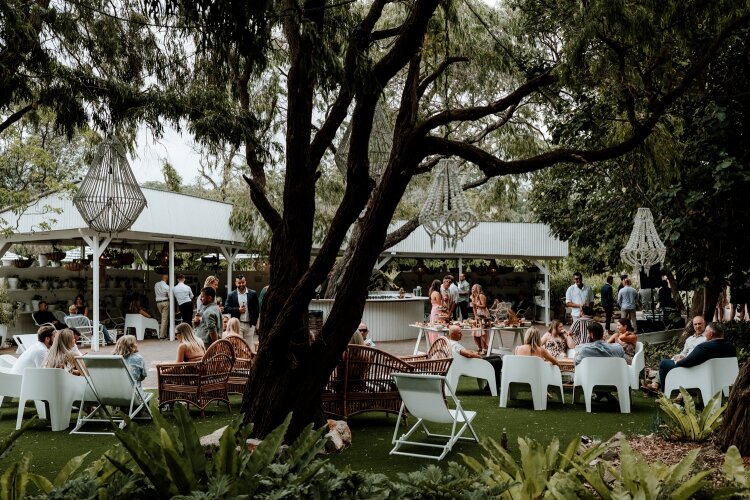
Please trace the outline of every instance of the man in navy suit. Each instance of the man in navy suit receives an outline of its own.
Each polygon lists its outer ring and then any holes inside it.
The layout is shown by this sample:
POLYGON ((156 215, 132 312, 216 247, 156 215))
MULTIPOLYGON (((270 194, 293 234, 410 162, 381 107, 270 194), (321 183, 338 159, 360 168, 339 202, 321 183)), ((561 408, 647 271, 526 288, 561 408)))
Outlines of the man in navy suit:
POLYGON ((258 320, 259 308, 259 304, 257 295, 255 291, 246 287, 246 278, 242 275, 238 275, 235 279, 236 289, 229 293, 225 302, 224 309, 224 313, 240 320, 240 327, 243 338, 247 340, 249 345, 254 349, 254 328, 258 320))
POLYGON ((676 367, 693 367, 715 358, 727 358, 736 357, 736 350, 734 346, 724 338, 724 331, 721 323, 715 322, 711 322, 706 327, 704 334, 706 341, 699 344, 685 357, 679 361, 675 361, 671 359, 662 359, 659 364, 659 369, 660 381, 665 382, 669 371, 676 367))

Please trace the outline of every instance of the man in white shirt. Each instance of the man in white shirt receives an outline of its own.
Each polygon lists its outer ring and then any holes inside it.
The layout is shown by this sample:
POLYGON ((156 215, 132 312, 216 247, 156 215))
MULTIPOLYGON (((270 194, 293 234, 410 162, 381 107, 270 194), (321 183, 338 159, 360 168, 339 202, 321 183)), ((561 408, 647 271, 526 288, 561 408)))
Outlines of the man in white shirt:
POLYGON ((574 283, 566 290, 566 307, 571 307, 571 315, 573 320, 578 319, 581 315, 582 311, 582 307, 587 306, 593 307, 594 299, 593 290, 589 286, 584 284, 582 280, 582 274, 579 272, 575 272, 573 276, 574 283))
POLYGON ((14 374, 23 374, 24 368, 40 368, 43 364, 49 349, 51 347, 56 331, 54 327, 50 325, 44 325, 39 328, 38 333, 38 341, 24 351, 10 370, 14 374))
POLYGON ((448 333, 452 356, 454 357, 459 355, 464 357, 482 359, 482 356, 477 352, 464 348, 460 342, 463 334, 460 325, 451 324, 448 329, 448 333))
POLYGON ((235 279, 236 288, 227 295, 223 313, 231 314, 232 317, 239 319, 241 333, 250 346, 254 346, 254 329, 258 319, 259 308, 257 295, 254 290, 247 288, 246 278, 242 275, 238 275, 235 279))
POLYGON ((441 293, 443 300, 443 306, 449 311, 449 318, 455 318, 455 313, 459 296, 459 289, 453 282, 453 275, 446 275, 443 279, 443 285, 442 283, 441 293))
POLYGON ((188 323, 192 322, 193 312, 193 299, 194 295, 191 288, 184 283, 186 278, 183 273, 177 276, 177 283, 173 289, 173 293, 182 317, 182 321, 188 323))
POLYGON ((167 338, 168 333, 169 313, 169 290, 170 288, 168 283, 169 277, 167 274, 163 274, 161 281, 157 282, 154 287, 156 306, 161 318, 159 338, 163 340, 167 338))

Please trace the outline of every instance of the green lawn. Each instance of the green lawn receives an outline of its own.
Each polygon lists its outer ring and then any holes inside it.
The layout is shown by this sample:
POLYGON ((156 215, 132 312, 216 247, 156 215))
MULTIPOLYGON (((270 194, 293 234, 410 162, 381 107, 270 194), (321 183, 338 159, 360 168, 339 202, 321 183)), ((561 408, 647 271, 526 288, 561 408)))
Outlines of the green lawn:
MULTIPOLYGON (((528 436, 546 443, 556 436, 564 445, 581 434, 604 440, 621 431, 628 435, 649 433, 655 430, 656 406, 653 400, 632 392, 631 414, 621 414, 616 403, 594 404, 592 413, 586 414, 584 404, 570 405, 570 391, 566 391, 566 405, 550 402, 547 411, 533 411, 529 394, 521 394, 521 400, 511 403, 511 407, 504 409, 498 408, 498 399, 479 392, 473 379, 463 378, 459 386, 459 396, 465 409, 476 411, 475 427, 480 437, 492 437, 499 441, 503 428, 507 429, 511 453, 517 456, 516 439, 520 436, 528 436)), ((416 470, 432 461, 414 458, 390 456, 391 441, 396 419, 381 413, 370 413, 354 417, 350 421, 353 438, 353 445, 343 453, 330 457, 331 462, 342 467, 348 465, 353 469, 384 473, 389 475, 416 470)), ((52 432, 39 421, 40 426, 25 433, 4 459, 0 470, 19 458, 22 453, 32 453, 32 470, 52 479, 70 458, 91 451, 87 462, 99 457, 118 442, 114 437, 106 436, 71 435, 66 432, 52 432)), ((191 412, 201 435, 207 434, 227 424, 240 406, 239 396, 232 399, 233 412, 231 417, 223 407, 210 406, 204 419, 196 412, 191 412)), ((0 435, 6 435, 15 428, 16 406, 7 400, 0 411, 0 435)), ((445 460, 461 461, 458 452, 477 457, 481 455, 480 447, 472 443, 460 443, 445 460)), ((25 411, 30 416, 35 413, 30 404, 25 411)))

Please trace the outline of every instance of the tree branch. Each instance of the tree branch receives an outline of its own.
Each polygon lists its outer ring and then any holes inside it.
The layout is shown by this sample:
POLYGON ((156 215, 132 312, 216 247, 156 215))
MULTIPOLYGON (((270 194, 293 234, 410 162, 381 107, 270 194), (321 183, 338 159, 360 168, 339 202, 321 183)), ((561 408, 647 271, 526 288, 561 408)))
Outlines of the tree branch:
POLYGON ((420 226, 419 217, 414 217, 397 229, 387 235, 383 245, 383 251, 387 250, 400 242, 410 235, 415 230, 420 226))
POLYGON ((552 84, 558 82, 558 77, 549 73, 545 73, 530 80, 520 86, 510 94, 496 101, 485 106, 480 106, 447 110, 436 114, 428 118, 419 125, 415 131, 415 136, 424 136, 437 127, 446 125, 454 121, 471 121, 479 119, 489 115, 497 113, 517 104, 525 97, 541 88, 552 84))
POLYGON ((29 104, 9 116, 0 126, 0 134, 13 124, 22 118, 25 114, 34 109, 34 104, 29 104))
POLYGON ((435 71, 423 79, 420 83, 417 91, 417 95, 420 99, 423 96, 430 84, 436 80, 451 64, 462 62, 468 62, 469 58, 462 56, 452 56, 441 62, 441 63, 435 70, 435 71))
POLYGON ((378 41, 384 39, 391 38, 398 35, 402 29, 402 25, 397 27, 380 30, 374 32, 369 36, 370 41, 378 41))

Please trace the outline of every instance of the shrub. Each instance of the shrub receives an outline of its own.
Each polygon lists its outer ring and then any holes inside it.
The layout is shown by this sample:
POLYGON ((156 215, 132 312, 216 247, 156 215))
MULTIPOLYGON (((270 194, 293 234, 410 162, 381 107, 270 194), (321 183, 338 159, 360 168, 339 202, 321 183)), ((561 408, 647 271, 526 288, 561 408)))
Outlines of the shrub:
POLYGON ((673 403, 663 395, 658 399, 657 403, 666 416, 667 426, 673 438, 690 441, 698 442, 706 440, 722 423, 722 415, 727 406, 721 404, 722 392, 717 392, 705 406, 701 412, 697 411, 692 397, 684 388, 680 387, 680 392, 683 398, 683 405, 673 403))

